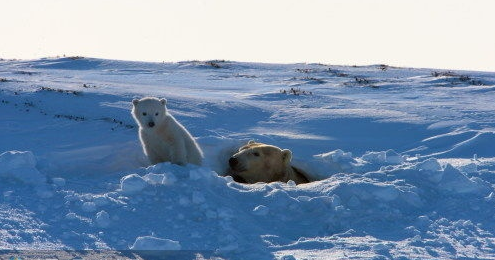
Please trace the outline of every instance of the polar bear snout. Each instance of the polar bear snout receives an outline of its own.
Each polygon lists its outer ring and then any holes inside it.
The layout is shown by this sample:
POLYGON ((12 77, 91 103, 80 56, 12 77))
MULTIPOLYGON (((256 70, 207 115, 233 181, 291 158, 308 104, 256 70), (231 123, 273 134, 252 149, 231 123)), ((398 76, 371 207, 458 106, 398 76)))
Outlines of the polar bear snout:
POLYGON ((229 163, 230 169, 236 172, 241 172, 246 171, 246 167, 241 163, 237 157, 232 156, 229 160, 229 163))
POLYGON ((151 128, 155 126, 155 123, 152 121, 148 123, 148 126, 151 128))
POLYGON ((237 158, 233 157, 232 156, 229 160, 229 164, 231 168, 235 168, 238 164, 239 162, 237 158))

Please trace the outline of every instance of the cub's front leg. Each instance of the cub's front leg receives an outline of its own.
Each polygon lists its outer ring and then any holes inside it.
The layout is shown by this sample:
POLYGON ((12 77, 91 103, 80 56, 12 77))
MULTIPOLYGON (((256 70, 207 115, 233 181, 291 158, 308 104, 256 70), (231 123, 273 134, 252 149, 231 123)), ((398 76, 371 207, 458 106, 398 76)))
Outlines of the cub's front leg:
POLYGON ((185 165, 188 163, 187 158, 187 152, 184 140, 180 139, 181 140, 176 140, 175 144, 174 142, 172 157, 172 162, 173 162, 179 165, 185 165))

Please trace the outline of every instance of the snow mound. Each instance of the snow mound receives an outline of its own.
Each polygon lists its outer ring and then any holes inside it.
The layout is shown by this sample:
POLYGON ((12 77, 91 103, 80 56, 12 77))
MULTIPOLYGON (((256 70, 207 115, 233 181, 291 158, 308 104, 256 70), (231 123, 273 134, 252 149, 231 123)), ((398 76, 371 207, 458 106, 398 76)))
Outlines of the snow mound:
POLYGON ((325 153, 314 155, 312 159, 305 162, 297 159, 294 160, 294 165, 303 169, 309 174, 309 180, 320 180, 325 179, 332 175, 336 173, 345 172, 350 172, 354 170, 359 163, 352 157, 352 153, 338 149, 333 151, 325 153))
POLYGON ((0 154, 0 177, 13 179, 21 182, 26 184, 35 185, 40 185, 46 183, 46 176, 39 172, 36 166, 36 159, 34 155, 31 151, 8 151, 0 154))

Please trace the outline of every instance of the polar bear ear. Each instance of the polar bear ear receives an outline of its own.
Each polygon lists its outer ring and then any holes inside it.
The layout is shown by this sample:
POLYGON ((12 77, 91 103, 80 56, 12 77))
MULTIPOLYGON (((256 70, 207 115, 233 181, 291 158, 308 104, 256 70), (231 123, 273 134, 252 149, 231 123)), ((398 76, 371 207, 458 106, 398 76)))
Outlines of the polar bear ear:
POLYGON ((139 102, 139 100, 137 99, 133 99, 132 102, 134 106, 138 104, 139 102))
POLYGON ((282 149, 282 155, 283 161, 285 164, 289 164, 292 158, 292 152, 289 150, 288 149, 284 149, 283 151, 282 149))
POLYGON ((253 144, 257 142, 253 140, 249 140, 251 141, 248 141, 248 145, 251 144, 253 144))
POLYGON ((166 105, 167 101, 165 98, 161 98, 163 99, 160 99, 160 101, 162 105, 166 105))

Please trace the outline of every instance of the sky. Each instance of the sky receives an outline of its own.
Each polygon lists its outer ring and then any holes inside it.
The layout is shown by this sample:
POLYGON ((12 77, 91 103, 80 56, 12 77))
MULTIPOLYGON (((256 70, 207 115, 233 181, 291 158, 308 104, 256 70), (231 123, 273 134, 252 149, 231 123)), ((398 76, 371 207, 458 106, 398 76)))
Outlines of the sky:
POLYGON ((79 56, 125 60, 150 61, 176 61, 222 59, 236 61, 279 63, 320 63, 336 65, 358 65, 381 64, 410 67, 495 71, 495 1, 490 0, 240 0, 33 0, 0 0, 0 59, 29 59, 58 56, 79 56))

